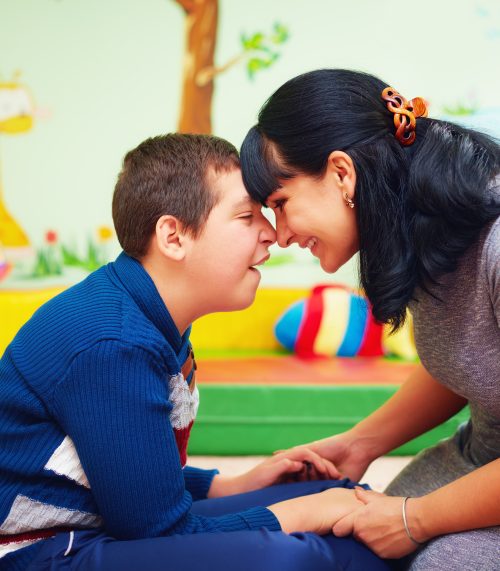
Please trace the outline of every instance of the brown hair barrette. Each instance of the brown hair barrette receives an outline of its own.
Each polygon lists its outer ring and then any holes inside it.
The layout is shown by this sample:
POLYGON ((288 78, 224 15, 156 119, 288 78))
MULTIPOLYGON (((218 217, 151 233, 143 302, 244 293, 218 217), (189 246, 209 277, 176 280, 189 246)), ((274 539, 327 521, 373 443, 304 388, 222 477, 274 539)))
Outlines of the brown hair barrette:
POLYGON ((387 109, 394 114, 394 124, 396 128, 396 137, 403 146, 410 146, 414 141, 416 136, 415 131, 417 117, 427 117, 427 104, 423 98, 417 97, 408 101, 396 90, 392 87, 387 87, 382 92, 382 98, 386 103, 387 109))

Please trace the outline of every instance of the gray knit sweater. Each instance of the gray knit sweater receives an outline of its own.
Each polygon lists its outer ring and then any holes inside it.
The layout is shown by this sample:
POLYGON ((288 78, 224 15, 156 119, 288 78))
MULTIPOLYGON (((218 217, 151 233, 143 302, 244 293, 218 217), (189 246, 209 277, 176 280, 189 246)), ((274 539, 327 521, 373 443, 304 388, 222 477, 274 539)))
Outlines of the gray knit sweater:
MULTIPOLYGON (((483 229, 478 239, 461 258, 455 272, 445 275, 439 281, 443 286, 432 290, 442 301, 420 290, 411 306, 414 319, 415 336, 418 353, 424 366, 436 380, 467 399, 470 407, 471 419, 452 437, 420 453, 395 479, 386 490, 389 495, 418 496, 426 494, 500 457, 500 217, 483 229)), ((412 571, 487 571, 500 570, 500 526, 437 537, 407 558, 400 561, 400 568, 412 571)))
POLYGON ((435 379, 469 401, 471 413, 471 429, 463 455, 474 464, 482 465, 500 457, 500 217, 483 230, 478 241, 463 256, 456 271, 441 278, 442 286, 434 292, 441 297, 442 302, 421 291, 417 296, 419 301, 412 304, 417 349, 423 364, 435 379))

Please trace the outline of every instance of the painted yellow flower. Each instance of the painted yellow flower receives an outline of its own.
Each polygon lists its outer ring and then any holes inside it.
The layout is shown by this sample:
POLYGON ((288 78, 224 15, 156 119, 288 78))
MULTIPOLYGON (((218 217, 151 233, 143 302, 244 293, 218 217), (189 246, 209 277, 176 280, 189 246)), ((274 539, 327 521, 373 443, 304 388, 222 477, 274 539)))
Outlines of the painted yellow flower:
POLYGON ((108 226, 100 226, 98 229, 98 238, 100 242, 106 242, 110 240, 113 236, 113 230, 108 226))

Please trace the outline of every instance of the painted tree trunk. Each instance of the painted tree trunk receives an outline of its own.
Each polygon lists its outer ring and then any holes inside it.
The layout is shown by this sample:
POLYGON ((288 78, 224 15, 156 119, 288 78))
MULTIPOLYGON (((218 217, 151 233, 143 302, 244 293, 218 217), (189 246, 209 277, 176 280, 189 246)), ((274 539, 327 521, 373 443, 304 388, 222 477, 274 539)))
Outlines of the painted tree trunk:
POLYGON ((178 4, 182 6, 186 14, 185 27, 185 49, 183 70, 182 91, 178 131, 186 133, 199 133, 208 134, 212 133, 211 112, 214 80, 203 81, 202 77, 205 70, 214 68, 214 54, 216 42, 218 14, 218 0, 194 0, 188 1, 176 0, 178 4))

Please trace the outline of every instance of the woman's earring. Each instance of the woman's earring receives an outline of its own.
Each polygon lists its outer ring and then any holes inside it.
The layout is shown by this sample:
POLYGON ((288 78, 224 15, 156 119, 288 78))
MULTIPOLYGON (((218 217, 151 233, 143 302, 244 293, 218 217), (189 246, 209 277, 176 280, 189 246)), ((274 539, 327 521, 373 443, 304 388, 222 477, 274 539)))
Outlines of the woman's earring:
POLYGON ((356 206, 355 205, 352 199, 348 196, 347 192, 346 190, 343 194, 343 196, 347 206, 352 209, 356 206))

